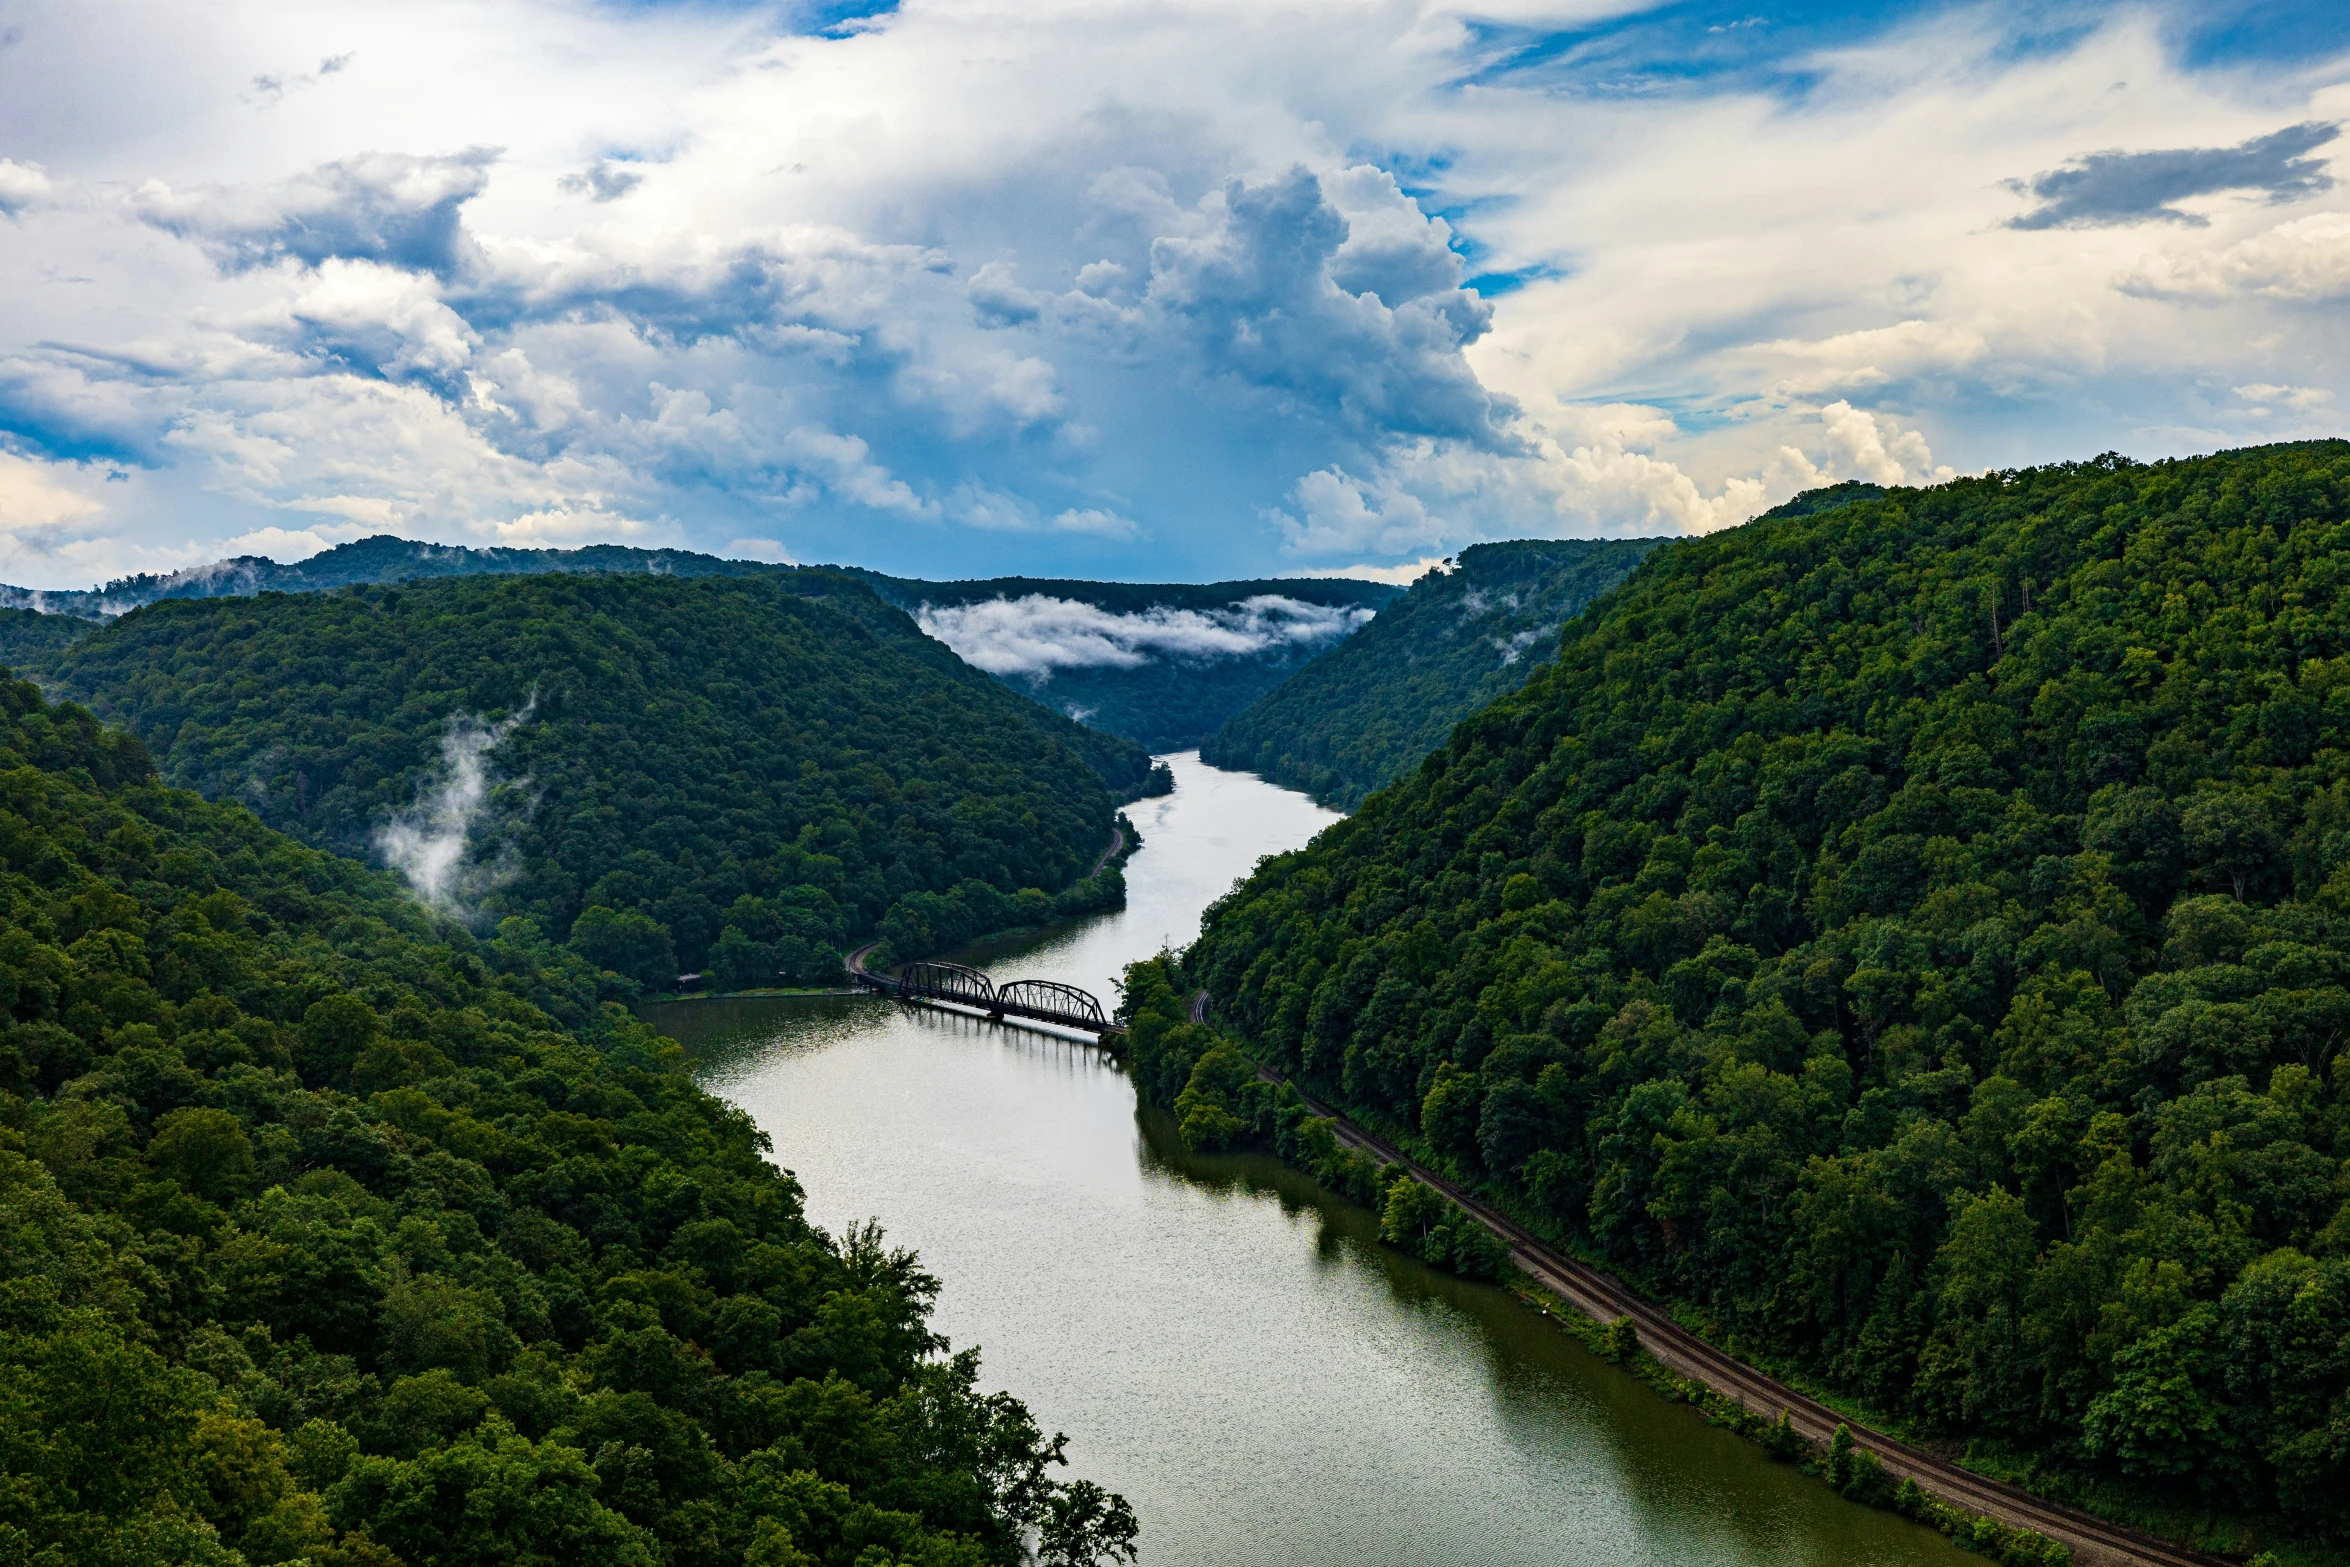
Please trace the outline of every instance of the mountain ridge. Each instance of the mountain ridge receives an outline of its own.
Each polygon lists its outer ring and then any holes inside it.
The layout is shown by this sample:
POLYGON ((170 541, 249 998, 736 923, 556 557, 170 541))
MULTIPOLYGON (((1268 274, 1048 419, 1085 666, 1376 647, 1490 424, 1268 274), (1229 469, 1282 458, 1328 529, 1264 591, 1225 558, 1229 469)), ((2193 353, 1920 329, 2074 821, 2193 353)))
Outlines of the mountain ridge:
POLYGON ((1220 767, 1250 770, 1339 810, 1352 809, 1373 790, 1415 765, 1442 741, 1453 724, 1518 685, 1553 654, 1561 627, 1630 573, 1658 540, 1526 540, 1476 544, 1424 576, 1355 635, 1321 653, 1220 726, 1200 747, 1203 760, 1220 767))

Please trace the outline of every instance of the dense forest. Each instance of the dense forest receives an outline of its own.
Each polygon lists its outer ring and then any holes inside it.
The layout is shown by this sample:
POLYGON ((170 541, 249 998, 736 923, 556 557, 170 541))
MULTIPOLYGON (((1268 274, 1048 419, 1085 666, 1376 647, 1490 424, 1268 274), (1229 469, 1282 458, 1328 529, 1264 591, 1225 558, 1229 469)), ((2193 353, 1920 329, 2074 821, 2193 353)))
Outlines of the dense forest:
POLYGON ((38 671, 46 668, 74 642, 96 629, 95 621, 22 609, 0 609, 0 664, 12 669, 38 671))
POLYGON ((1520 541, 1480 545, 1464 550, 1448 569, 1427 573, 1358 634, 1315 658, 1226 722, 1199 747, 1202 759, 1218 767, 1252 771, 1340 810, 1352 810, 1367 794, 1416 767, 1458 721, 1518 686, 1554 652, 1562 624, 1623 579, 1657 541, 1520 541))
MULTIPOLYGON (((1131 584, 1014 577, 950 582, 915 581, 853 570, 889 602, 918 615, 998 602, 1041 604, 1040 622, 1057 622, 1030 635, 1067 636, 1066 612, 1075 605, 1134 620, 1188 616, 1199 629, 1232 628, 1263 644, 1245 652, 1218 651, 1204 645, 1185 652, 1185 637, 1143 631, 1134 641, 1138 661, 1001 669, 997 678, 1038 701, 1097 729, 1135 741, 1156 754, 1187 749, 1353 630, 1355 622, 1395 600, 1403 591, 1390 585, 1341 579, 1269 579, 1197 584, 1131 584), (1248 611, 1249 602, 1266 600, 1356 614, 1304 635, 1307 626, 1248 611)), ((957 650, 985 667, 995 667, 984 644, 964 643, 957 650)))
POLYGON ((248 596, 264 592, 311 592, 356 585, 457 576, 559 572, 648 573, 677 576, 749 576, 785 569, 757 562, 724 559, 689 551, 598 545, 568 550, 440 545, 388 535, 376 535, 335 547, 296 563, 282 563, 264 556, 240 556, 164 574, 147 573, 121 578, 90 590, 40 590, 0 586, 0 606, 77 618, 107 618, 160 599, 248 596))
POLYGON ((683 966, 733 986, 830 980, 849 944, 878 934, 903 957, 958 944, 986 930, 1119 902, 1123 888, 1115 864, 1090 874, 1111 838, 1116 801, 1147 786, 1150 758, 1131 743, 1086 730, 980 676, 853 580, 833 572, 791 570, 738 579, 572 574, 468 578, 307 594, 156 602, 75 643, 48 664, 46 678, 145 739, 171 782, 247 805, 268 823, 322 849, 407 864, 442 905, 481 920, 524 914, 628 985, 665 988, 683 966))
MULTIPOLYGON (((2248 1549, 2268 1534, 2350 1538, 2350 1050, 2350 444, 2324 441, 2143 466, 2112 457, 1887 494, 1659 547, 1598 611, 1568 625, 1557 661, 1457 729, 1442 750, 1303 851, 1273 859, 1216 907, 1172 988, 1203 985, 1252 1051, 1665 1298, 1750 1357, 1807 1374, 2030 1484, 2248 1549)), ((1252 1102, 1203 1038, 1182 1086, 1206 1132, 1252 1102)))
POLYGON ((485 941, 434 923, 386 877, 280 837, 241 808, 160 786, 138 741, 13 681, 0 686, 0 1559, 42 1566, 508 1567, 585 1562, 629 1567, 1011 1567, 1033 1542, 1047 1564, 1131 1559, 1132 1515, 1118 1498, 1052 1477, 1060 1452, 1010 1395, 980 1393, 975 1351, 952 1354, 927 1321, 937 1284, 872 1228, 827 1237, 748 1119, 697 1089, 671 1044, 596 997, 597 976, 518 917, 485 941))

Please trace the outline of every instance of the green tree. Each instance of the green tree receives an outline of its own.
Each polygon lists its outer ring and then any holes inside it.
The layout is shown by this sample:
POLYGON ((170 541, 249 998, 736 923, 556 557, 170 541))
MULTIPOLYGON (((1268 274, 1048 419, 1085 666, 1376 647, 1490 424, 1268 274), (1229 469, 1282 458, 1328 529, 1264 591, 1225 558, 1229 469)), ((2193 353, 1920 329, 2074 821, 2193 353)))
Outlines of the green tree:
POLYGON ((249 1187, 255 1172, 253 1144, 239 1119, 227 1111, 204 1107, 187 1107, 168 1112, 158 1120, 155 1134, 146 1148, 146 1159, 159 1171, 192 1193, 218 1204, 232 1201, 249 1187))
POLYGON ((675 948, 667 928, 644 913, 633 911, 622 913, 599 906, 586 909, 570 927, 570 946, 595 967, 612 972, 648 989, 666 989, 673 986, 677 973, 675 948))

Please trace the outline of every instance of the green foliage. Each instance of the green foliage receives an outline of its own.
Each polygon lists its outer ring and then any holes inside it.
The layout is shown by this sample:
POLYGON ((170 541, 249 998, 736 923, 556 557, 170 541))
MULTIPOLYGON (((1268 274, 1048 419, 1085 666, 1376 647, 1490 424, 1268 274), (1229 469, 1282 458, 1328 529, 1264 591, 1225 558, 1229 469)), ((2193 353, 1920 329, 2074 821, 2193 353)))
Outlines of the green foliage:
POLYGON ((518 919, 487 941, 434 925, 389 879, 280 837, 245 811, 158 785, 137 742, 12 682, 0 685, 0 1556, 31 1562, 444 1567, 587 1562, 693 1567, 769 1562, 1015 1564, 1034 1530, 1104 1557, 1131 1550, 1132 1516, 1117 1499, 1050 1479, 1059 1452, 1012 1397, 980 1392, 975 1353, 949 1356, 927 1320, 937 1284, 871 1229, 825 1236, 750 1121, 694 1086, 677 1047, 595 997, 596 975, 518 919))
MULTIPOLYGON (((1327 641, 1275 643, 1253 653, 1207 657, 1157 656, 1136 665, 1062 668, 1043 676, 1006 674, 1003 683, 1096 729, 1160 753, 1198 746, 1223 724, 1330 646, 1327 641)), ((1087 604, 1116 615, 1140 615, 1154 610, 1225 611, 1252 597, 1275 596, 1313 605, 1382 608, 1402 592, 1386 584, 1327 578, 1250 580, 1202 584, 1138 584, 1020 578, 934 582, 900 579, 852 568, 849 573, 868 583, 883 599, 912 613, 927 605, 944 607, 1039 596, 1087 604)))
POLYGON ((683 550, 594 545, 569 550, 504 547, 474 548, 433 544, 385 534, 345 543, 296 563, 284 563, 262 556, 242 556, 170 573, 143 573, 116 579, 97 589, 39 592, 0 588, 0 595, 35 599, 57 618, 84 617, 95 620, 166 598, 204 598, 314 592, 348 586, 459 576, 547 573, 647 573, 679 577, 762 575, 785 569, 757 562, 725 559, 683 550))
MULTIPOLYGON (((676 951, 669 930, 649 915, 633 909, 623 914, 598 904, 583 911, 570 927, 569 946, 600 970, 608 970, 649 989, 666 988, 667 981, 678 972, 676 951)), ((739 934, 739 927, 728 927, 739 934)))
POLYGON ((442 774, 442 738, 467 718, 504 716, 512 726, 489 759, 501 779, 471 833, 487 916, 525 916, 628 985, 666 988, 678 971, 710 968, 731 929, 723 965, 738 983, 824 982, 858 940, 884 933, 900 957, 918 956, 1002 924, 1007 902, 1033 896, 1098 908, 1122 898, 1122 884, 1087 877, 1112 832, 1115 798, 1145 786, 1151 763, 1141 750, 1035 707, 969 668, 854 581, 827 571, 764 571, 747 578, 581 575, 485 577, 291 596, 156 602, 74 645, 54 667, 55 680, 152 740, 170 780, 251 806, 264 820, 317 846, 357 857, 442 774))
POLYGON ((1173 1109, 1184 1144, 1197 1153, 1251 1146, 1269 1150, 1305 1169, 1325 1186, 1380 1213, 1382 1239, 1430 1265, 1485 1281, 1499 1281, 1510 1269, 1508 1245, 1434 1189, 1370 1154, 1340 1143, 1333 1120, 1315 1116, 1293 1086, 1264 1080, 1236 1042, 1206 1024, 1191 1022, 1175 959, 1165 954, 1128 968, 1120 1017, 1126 1022, 1130 1065, 1145 1100, 1173 1109))
POLYGON ((1621 581, 1655 545, 1655 540, 1525 541, 1480 545, 1461 551, 1452 570, 1429 572, 1353 637, 1307 664, 1227 722, 1200 746, 1202 759, 1221 767, 1251 770, 1339 809, 1353 809, 1368 793, 1411 771, 1461 719, 1517 687, 1550 657, 1563 624, 1621 581))
POLYGON ((1182 968, 1263 1059, 1371 1122, 1413 1126, 1460 1174, 1767 1354, 1932 1429, 1996 1440, 2081 1496, 2145 1486, 2333 1540, 2350 1535, 2337 1434, 2350 1419, 2350 1063, 2350 445, 2316 442, 2143 467, 2114 458, 1898 492, 1659 547, 1599 611, 1568 626, 1558 661, 1456 729, 1444 750, 1303 851, 1271 860, 1211 913, 1182 968))
POLYGON ((1404 1171, 1396 1171, 1388 1181, 1381 1210, 1381 1238, 1427 1264, 1491 1283, 1502 1279, 1509 1266, 1508 1246, 1444 1195, 1404 1171))
POLYGON ((1633 1318, 1627 1315, 1615 1319, 1605 1326, 1602 1341, 1602 1353, 1609 1359, 1619 1364, 1627 1364, 1637 1356, 1640 1347, 1637 1326, 1633 1318))
POLYGON ((0 666, 39 673, 67 646, 95 629, 94 622, 54 613, 42 613, 27 609, 0 609, 0 666))

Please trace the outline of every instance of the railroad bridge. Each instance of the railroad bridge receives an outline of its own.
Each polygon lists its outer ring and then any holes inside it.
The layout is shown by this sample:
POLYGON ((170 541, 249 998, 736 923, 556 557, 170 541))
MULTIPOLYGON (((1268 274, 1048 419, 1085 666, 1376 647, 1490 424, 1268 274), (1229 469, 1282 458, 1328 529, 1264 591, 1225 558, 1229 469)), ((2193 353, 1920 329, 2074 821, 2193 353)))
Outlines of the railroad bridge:
POLYGON ((864 961, 872 946, 853 952, 846 963, 852 978, 865 988, 906 1001, 943 1003, 979 1011, 995 1021, 1018 1017, 1091 1033, 1107 1046, 1124 1033, 1121 1025, 1106 1015, 1098 999, 1085 990, 1055 981, 1038 979, 1017 980, 998 985, 983 972, 962 965, 937 961, 907 963, 895 974, 871 970, 864 961))

